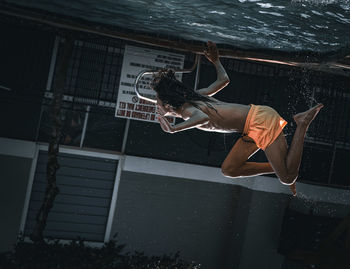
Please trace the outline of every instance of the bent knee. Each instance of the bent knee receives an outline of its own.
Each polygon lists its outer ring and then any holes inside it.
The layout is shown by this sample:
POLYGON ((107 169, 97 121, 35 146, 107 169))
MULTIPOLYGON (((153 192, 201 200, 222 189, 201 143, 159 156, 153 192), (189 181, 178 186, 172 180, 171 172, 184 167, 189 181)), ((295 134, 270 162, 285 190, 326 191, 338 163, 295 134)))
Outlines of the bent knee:
POLYGON ((238 169, 234 167, 228 167, 222 166, 221 169, 222 174, 227 177, 236 178, 241 176, 239 169, 238 169))
POLYGON ((287 174, 283 176, 279 177, 280 181, 284 184, 287 185, 291 185, 297 180, 298 176, 297 172, 295 175, 295 173, 293 174, 287 174))

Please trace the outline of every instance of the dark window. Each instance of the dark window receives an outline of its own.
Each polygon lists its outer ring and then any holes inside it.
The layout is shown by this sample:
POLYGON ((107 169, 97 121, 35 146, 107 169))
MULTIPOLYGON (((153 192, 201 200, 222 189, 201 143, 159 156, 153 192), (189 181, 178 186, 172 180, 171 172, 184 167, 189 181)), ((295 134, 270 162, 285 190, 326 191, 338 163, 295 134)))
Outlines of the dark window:
MULTIPOLYGON (((44 236, 49 237, 65 239, 76 239, 78 236, 87 240, 96 241, 103 241, 108 217, 118 161, 114 160, 60 153, 58 160, 60 167, 57 173, 57 185, 60 191, 56 198, 48 218, 44 236)), ((34 227, 36 215, 42 203, 44 196, 46 184, 46 174, 47 152, 40 151, 36 168, 28 212, 25 228, 25 235, 30 235, 34 227)))
POLYGON ((92 107, 89 114, 87 125, 86 133, 83 146, 91 148, 99 148, 108 150, 121 151, 124 133, 125 129, 126 119, 117 118, 114 116, 115 108, 92 107))

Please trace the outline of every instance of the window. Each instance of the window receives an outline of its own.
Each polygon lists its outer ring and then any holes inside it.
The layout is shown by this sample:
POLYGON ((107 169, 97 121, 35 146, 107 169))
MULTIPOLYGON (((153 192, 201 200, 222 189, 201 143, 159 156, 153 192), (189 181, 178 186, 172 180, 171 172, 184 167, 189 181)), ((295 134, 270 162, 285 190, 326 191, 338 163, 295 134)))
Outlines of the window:
MULTIPOLYGON (((104 241, 111 203, 112 196, 118 164, 118 159, 111 159, 78 155, 77 154, 59 153, 58 160, 61 168, 57 171, 56 180, 60 191, 56 198, 53 206, 48 217, 47 224, 44 234, 45 237, 51 237, 63 239, 76 239, 78 236, 89 241, 104 241)), ((36 215, 42 203, 45 194, 46 180, 47 151, 39 151, 27 216, 24 232, 25 236, 31 235, 34 227, 36 215)))

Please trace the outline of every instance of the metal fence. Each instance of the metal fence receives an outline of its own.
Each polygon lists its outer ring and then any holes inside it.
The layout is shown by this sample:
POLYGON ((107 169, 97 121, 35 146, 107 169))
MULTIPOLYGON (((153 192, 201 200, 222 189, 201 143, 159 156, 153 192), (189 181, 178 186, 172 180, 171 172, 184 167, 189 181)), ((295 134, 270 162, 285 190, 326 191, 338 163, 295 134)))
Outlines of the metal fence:
MULTIPOLYGON (((218 96, 232 102, 269 104, 277 109, 282 116, 288 116, 291 124, 286 130, 289 141, 294 130, 291 117, 294 113, 306 108, 317 100, 324 103, 325 107, 310 128, 306 140, 300 180, 344 186, 350 185, 344 161, 350 154, 350 128, 349 119, 350 83, 348 78, 312 71, 293 69, 283 66, 230 59, 221 59, 231 78, 231 85, 218 96)), ((132 142, 143 137, 131 139, 133 134, 126 135, 126 129, 140 128, 134 132, 149 132, 150 137, 162 130, 151 123, 134 123, 128 128, 127 120, 113 117, 118 93, 125 44, 146 46, 118 39, 97 38, 90 35, 75 41, 73 55, 70 63, 65 86, 63 116, 67 120, 64 133, 70 137, 65 137, 63 143, 81 147, 86 146, 121 151, 123 143, 128 139, 126 153, 149 157, 219 166, 224 157, 230 149, 231 143, 227 147, 227 140, 238 136, 218 136, 213 144, 212 134, 188 134, 196 144, 189 142, 184 155, 156 152, 156 141, 147 140, 143 143, 155 143, 148 147, 142 148, 132 148, 132 142), (220 149, 221 153, 214 158, 203 160, 192 154, 199 146, 207 155, 220 149)), ((51 85, 55 85, 55 59, 61 56, 61 41, 56 38, 49 73, 50 83, 44 93, 44 98, 40 99, 39 90, 26 91, 25 96, 29 101, 42 104, 39 132, 35 140, 48 141, 50 126, 47 109, 52 101, 52 89, 51 85)), ((207 86, 216 78, 215 71, 208 62, 202 60, 199 86, 207 86)), ((185 68, 193 65, 195 54, 185 53, 185 68)), ((193 86, 195 81, 195 72, 182 77, 185 82, 193 86)), ((21 97, 13 94, 6 97, 2 102, 15 103, 21 97)), ((161 136, 169 144, 174 143, 172 138, 161 136)))

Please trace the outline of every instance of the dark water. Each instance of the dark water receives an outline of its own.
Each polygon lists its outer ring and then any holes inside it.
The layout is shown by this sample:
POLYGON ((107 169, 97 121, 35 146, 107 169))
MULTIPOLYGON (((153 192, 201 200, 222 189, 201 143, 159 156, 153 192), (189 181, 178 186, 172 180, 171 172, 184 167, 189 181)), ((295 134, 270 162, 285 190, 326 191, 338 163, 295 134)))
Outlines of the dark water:
POLYGON ((174 35, 184 38, 204 41, 211 40, 215 42, 229 44, 244 48, 267 48, 288 51, 310 50, 321 52, 335 50, 350 44, 350 0, 296 0, 290 1, 228 0, 144 0, 36 0, 6 0, 10 2, 25 6, 32 7, 72 16, 96 22, 149 32, 156 32, 174 35))

